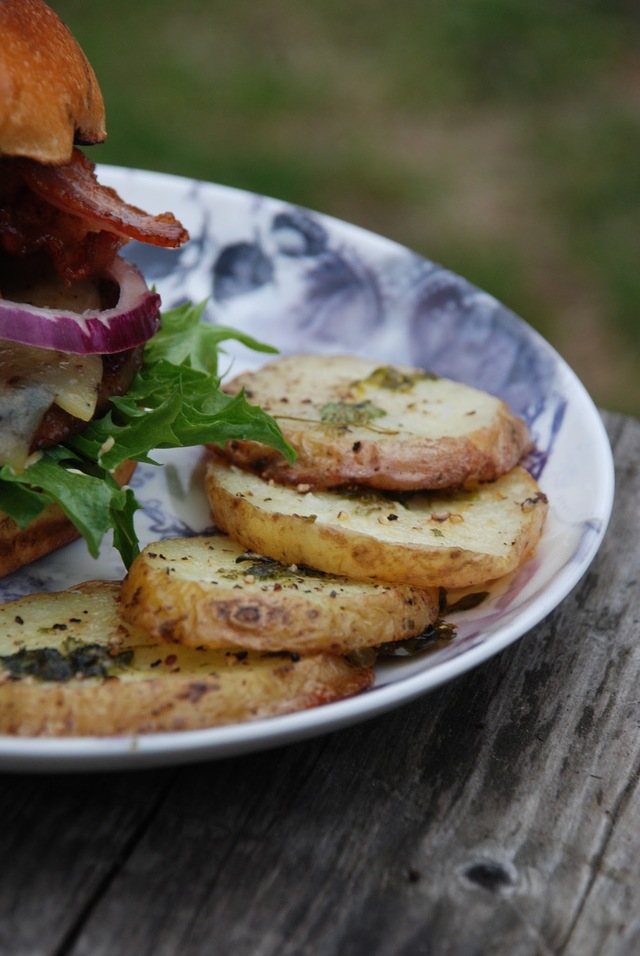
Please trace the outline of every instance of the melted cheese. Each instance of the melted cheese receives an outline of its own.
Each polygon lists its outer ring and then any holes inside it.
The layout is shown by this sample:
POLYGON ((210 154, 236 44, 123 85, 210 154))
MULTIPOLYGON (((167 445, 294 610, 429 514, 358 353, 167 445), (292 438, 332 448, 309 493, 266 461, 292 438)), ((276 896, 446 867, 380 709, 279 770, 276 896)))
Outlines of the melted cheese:
POLYGON ((53 404, 83 421, 89 421, 94 413, 103 370, 101 357, 97 355, 71 355, 1 340, 0 345, 0 465, 9 464, 18 469, 23 467, 28 456, 33 437, 47 409, 53 404))

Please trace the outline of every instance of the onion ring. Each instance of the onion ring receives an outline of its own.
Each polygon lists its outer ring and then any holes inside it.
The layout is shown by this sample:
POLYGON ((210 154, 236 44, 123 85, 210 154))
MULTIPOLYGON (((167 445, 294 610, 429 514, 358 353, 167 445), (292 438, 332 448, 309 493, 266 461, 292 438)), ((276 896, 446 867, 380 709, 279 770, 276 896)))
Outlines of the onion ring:
POLYGON ((112 280, 120 287, 117 305, 103 311, 94 309, 78 313, 69 310, 44 308, 0 298, 0 338, 49 350, 80 354, 112 354, 131 349, 148 341, 156 332, 160 324, 160 295, 149 290, 138 268, 117 256, 102 275, 112 280))

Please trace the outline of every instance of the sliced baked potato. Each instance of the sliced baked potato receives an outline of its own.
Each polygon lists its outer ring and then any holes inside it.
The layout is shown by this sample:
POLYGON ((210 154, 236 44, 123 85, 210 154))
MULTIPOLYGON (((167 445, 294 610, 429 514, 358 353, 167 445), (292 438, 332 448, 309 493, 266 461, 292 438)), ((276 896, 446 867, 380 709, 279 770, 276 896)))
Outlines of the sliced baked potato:
POLYGON ((0 733, 30 736, 123 735, 196 729, 253 720, 301 710, 351 696, 370 686, 374 677, 371 668, 355 666, 339 656, 318 654, 297 658, 291 655, 212 650, 160 643, 141 631, 126 625, 119 616, 119 582, 93 582, 61 592, 35 594, 0 606, 0 733))
POLYGON ((531 445, 527 427, 501 400, 483 391, 404 365, 383 365, 367 359, 345 355, 302 355, 280 358, 256 370, 239 375, 224 387, 232 394, 244 388, 248 398, 273 416, 298 455, 292 465, 278 452, 258 442, 234 440, 227 443, 223 451, 233 463, 279 483, 324 488, 351 483, 392 490, 451 488, 468 482, 493 480, 516 465, 531 445))
POLYGON ((400 495, 359 488, 305 492, 263 480, 213 456, 206 469, 205 484, 216 524, 239 542, 241 546, 286 563, 304 563, 331 573, 359 579, 401 583, 420 588, 458 588, 476 586, 513 571, 531 556, 540 538, 548 506, 547 499, 533 478, 519 466, 493 482, 456 492, 422 492, 400 495))
POLYGON ((246 648, 261 651, 287 651, 300 654, 323 652, 342 655, 363 647, 415 637, 438 619, 438 590, 424 591, 402 585, 362 582, 337 576, 302 565, 287 565, 245 550, 224 534, 170 539, 148 545, 135 560, 123 584, 120 609, 125 620, 157 638, 195 646, 246 648))

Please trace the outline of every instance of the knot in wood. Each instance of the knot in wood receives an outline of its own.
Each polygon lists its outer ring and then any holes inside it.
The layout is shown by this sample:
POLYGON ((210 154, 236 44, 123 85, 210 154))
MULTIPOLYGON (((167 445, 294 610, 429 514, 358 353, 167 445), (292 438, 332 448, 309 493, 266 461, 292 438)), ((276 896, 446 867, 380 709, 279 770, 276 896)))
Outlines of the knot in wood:
POLYGON ((461 870, 461 875, 465 881, 494 894, 505 894, 513 891, 517 882, 517 872, 514 867, 509 864, 488 860, 481 860, 464 866, 461 870))

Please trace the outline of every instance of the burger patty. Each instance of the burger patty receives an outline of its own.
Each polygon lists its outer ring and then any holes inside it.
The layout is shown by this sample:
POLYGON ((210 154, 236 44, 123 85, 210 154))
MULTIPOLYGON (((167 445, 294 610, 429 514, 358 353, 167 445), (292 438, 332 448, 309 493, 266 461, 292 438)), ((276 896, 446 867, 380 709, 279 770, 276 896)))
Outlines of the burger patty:
MULTIPOLYGON (((110 355, 102 355, 103 375, 99 386, 97 402, 94 417, 99 417, 107 411, 111 397, 126 394, 130 387, 136 373, 142 365, 144 346, 142 345, 133 349, 110 355)), ((85 428, 87 423, 63 410, 54 404, 48 410, 43 417, 34 435, 30 450, 35 451, 58 444, 81 432, 85 428)))

